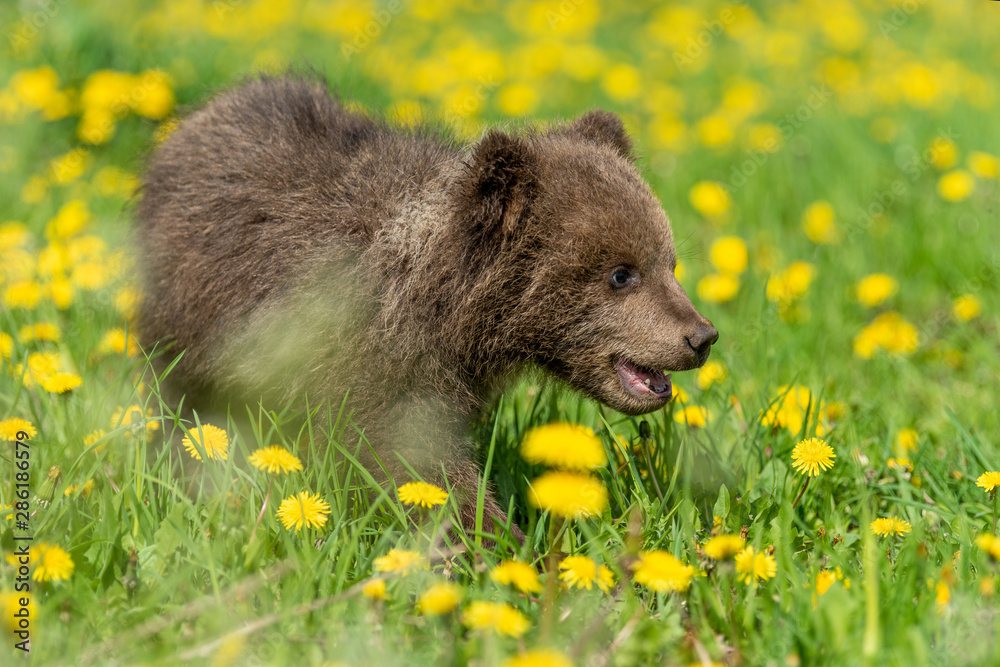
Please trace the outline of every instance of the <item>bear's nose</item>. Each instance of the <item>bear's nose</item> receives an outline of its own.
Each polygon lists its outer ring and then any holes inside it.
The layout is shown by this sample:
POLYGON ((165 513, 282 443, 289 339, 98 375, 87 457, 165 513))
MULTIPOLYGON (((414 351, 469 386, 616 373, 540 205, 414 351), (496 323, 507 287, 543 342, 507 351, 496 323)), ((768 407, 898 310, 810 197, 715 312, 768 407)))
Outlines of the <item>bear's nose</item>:
POLYGON ((711 347, 719 338, 719 334, 715 327, 710 324, 699 324, 694 333, 685 337, 685 339, 693 351, 701 358, 705 358, 709 354, 711 347))

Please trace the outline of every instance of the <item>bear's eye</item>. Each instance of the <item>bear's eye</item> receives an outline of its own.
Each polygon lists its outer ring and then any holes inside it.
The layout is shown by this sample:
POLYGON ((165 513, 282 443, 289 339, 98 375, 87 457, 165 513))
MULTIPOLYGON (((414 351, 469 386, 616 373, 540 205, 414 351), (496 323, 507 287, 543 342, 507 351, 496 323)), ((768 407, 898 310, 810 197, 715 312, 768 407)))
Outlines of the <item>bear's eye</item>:
POLYGON ((612 271, 609 277, 609 283, 612 288, 618 290, 629 286, 633 284, 637 281, 638 277, 635 272, 631 268, 624 266, 619 266, 612 271))

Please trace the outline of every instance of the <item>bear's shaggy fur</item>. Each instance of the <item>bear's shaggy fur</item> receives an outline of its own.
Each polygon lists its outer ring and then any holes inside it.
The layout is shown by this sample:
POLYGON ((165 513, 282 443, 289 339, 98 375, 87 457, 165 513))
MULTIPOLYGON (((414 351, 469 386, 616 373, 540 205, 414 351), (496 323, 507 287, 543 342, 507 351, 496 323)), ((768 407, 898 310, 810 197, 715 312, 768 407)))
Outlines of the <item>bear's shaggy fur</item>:
MULTIPOLYGON (((340 401, 349 390, 348 407, 388 472, 400 483, 408 476, 400 456, 424 477, 440 483, 442 467, 458 493, 472 499, 478 476, 466 431, 469 421, 520 368, 539 365, 588 395, 624 413, 641 414, 664 406, 672 393, 667 371, 693 369, 704 362, 718 333, 694 307, 674 277, 675 253, 668 219, 633 163, 631 143, 618 116, 595 110, 568 124, 516 133, 492 129, 468 149, 427 128, 400 128, 344 108, 319 82, 287 77, 259 79, 223 94, 185 120, 151 156, 137 212, 145 296, 138 328, 145 347, 172 343, 162 365, 184 352, 169 381, 196 411, 216 409, 226 402, 340 401)), ((487 509, 496 518, 504 515, 490 498, 487 509)))

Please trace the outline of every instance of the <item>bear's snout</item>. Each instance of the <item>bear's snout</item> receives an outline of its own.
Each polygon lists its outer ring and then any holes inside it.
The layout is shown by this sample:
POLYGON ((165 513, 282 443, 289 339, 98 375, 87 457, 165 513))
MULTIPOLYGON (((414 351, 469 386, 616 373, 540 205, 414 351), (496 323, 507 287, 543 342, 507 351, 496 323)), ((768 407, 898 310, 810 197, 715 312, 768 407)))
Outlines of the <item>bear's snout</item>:
POLYGON ((698 324, 694 330, 685 336, 685 340, 690 349, 697 357, 698 361, 698 365, 702 365, 708 358, 712 345, 718 340, 719 334, 716 328, 708 322, 704 322, 698 324))

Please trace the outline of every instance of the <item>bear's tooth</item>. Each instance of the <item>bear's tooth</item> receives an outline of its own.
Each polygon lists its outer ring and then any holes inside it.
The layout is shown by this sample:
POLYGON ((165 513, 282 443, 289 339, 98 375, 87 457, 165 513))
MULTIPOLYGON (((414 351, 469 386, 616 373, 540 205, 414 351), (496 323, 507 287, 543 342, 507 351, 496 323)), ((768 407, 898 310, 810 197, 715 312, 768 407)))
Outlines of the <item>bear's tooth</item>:
POLYGON ((651 383, 651 380, 648 378, 644 380, 644 384, 647 388, 650 387, 651 383))

